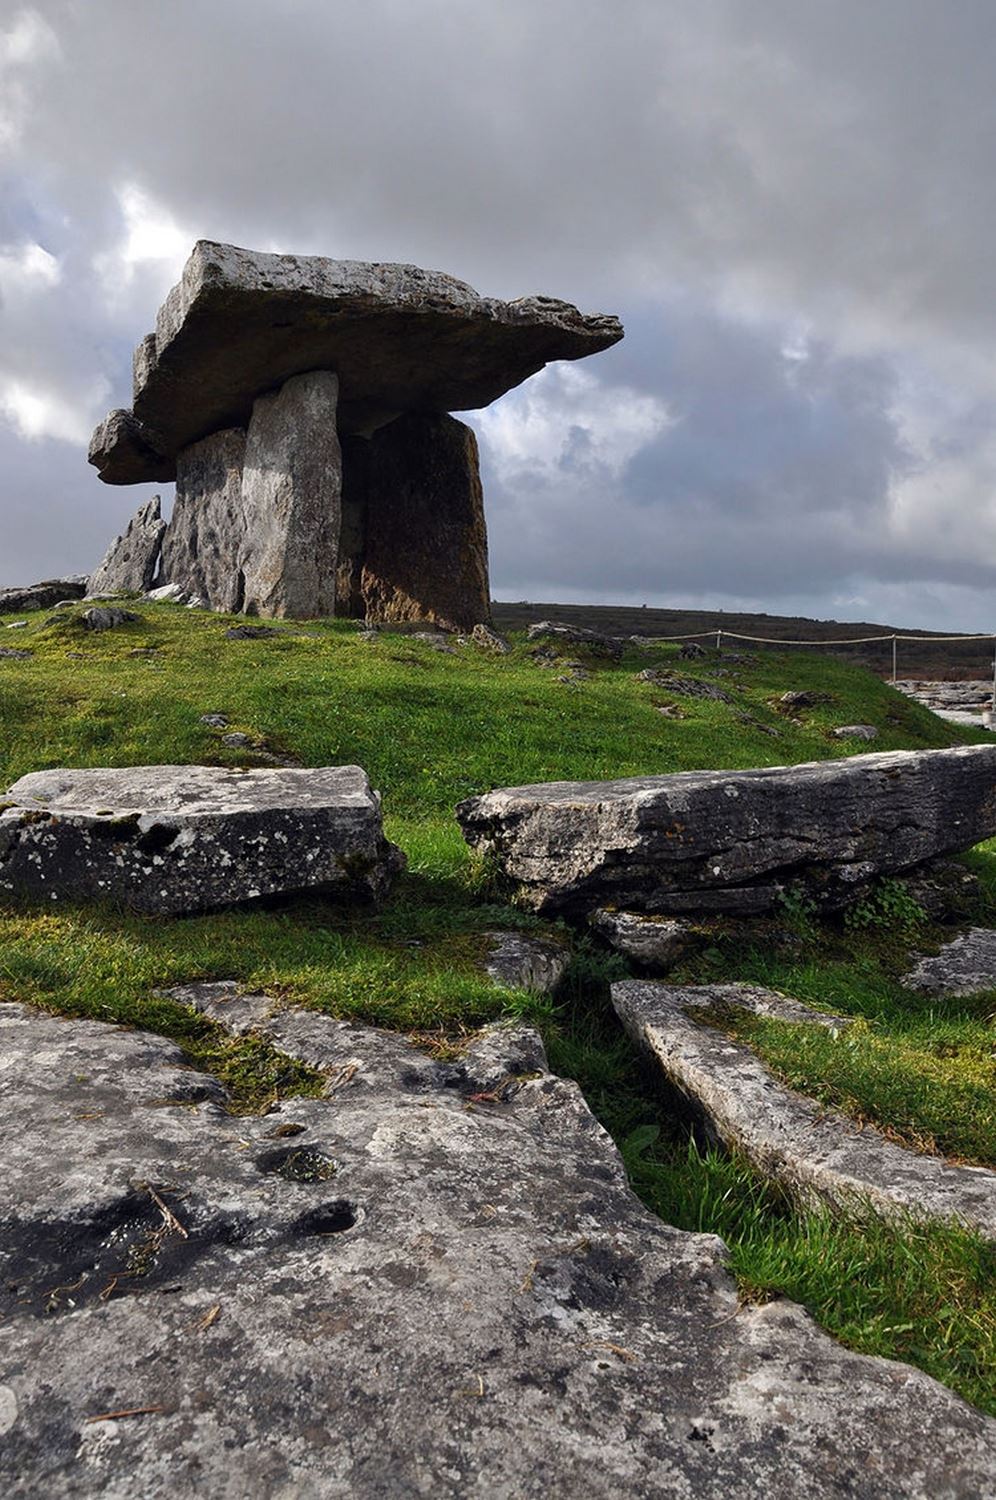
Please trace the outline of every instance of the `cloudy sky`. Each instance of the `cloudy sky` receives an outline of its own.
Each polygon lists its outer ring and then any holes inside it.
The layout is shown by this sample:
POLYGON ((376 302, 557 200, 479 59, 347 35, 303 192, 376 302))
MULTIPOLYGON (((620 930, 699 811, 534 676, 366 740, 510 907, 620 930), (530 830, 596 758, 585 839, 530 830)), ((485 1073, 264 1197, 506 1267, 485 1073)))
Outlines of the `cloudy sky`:
POLYGON ((747 608, 970 630, 996 629, 996 6, 986 0, 404 0, 0 0, 0 584, 89 569, 149 489, 104 487, 84 461, 88 432, 109 406, 130 404, 130 353, 199 236, 270 250, 411 262, 455 273, 489 295, 547 293, 623 317, 627 340, 585 364, 553 366, 473 420, 482 440, 496 598, 747 608))

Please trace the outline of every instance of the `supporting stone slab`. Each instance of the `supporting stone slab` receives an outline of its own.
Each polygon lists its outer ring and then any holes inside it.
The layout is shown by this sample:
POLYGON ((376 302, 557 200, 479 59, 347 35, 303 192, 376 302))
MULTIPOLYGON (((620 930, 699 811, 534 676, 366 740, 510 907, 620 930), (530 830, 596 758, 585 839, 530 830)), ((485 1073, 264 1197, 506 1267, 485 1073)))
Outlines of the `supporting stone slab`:
POLYGON ((476 436, 470 428, 449 416, 408 413, 378 430, 369 440, 353 439, 347 447, 346 526, 353 544, 362 536, 361 556, 343 557, 340 574, 341 613, 360 613, 375 622, 430 621, 446 629, 467 631, 490 617, 487 538, 476 436))
POLYGON ((383 835, 380 799, 360 767, 234 770, 202 766, 157 766, 122 769, 54 770, 26 775, 9 790, 0 813, 0 895, 25 896, 47 902, 107 900, 149 914, 179 914, 209 910, 254 899, 308 892, 365 900, 382 896, 405 858, 383 835))
POLYGON ((667 1080, 691 1101, 720 1142, 744 1155, 763 1175, 784 1185, 803 1200, 829 1202, 846 1208, 868 1204, 884 1216, 903 1219, 933 1217, 961 1222, 996 1242, 996 1172, 981 1167, 959 1166, 902 1148, 877 1131, 781 1085, 752 1049, 696 1017, 696 1011, 742 1008, 794 1023, 846 1028, 848 1019, 826 1015, 777 993, 745 984, 681 987, 647 981, 626 981, 612 985, 612 1003, 626 1030, 656 1060, 667 1080))
POLYGON ((204 600, 209 608, 226 612, 240 612, 244 601, 243 553, 246 541, 242 495, 242 475, 246 444, 245 430, 234 427, 214 434, 180 451, 177 461, 176 495, 172 517, 162 543, 162 576, 187 594, 204 600))
POLYGON ((287 380, 277 393, 257 398, 248 428, 242 480, 243 542, 239 560, 244 580, 243 612, 268 617, 311 618, 334 614, 340 525, 341 455, 336 429, 338 378, 328 371, 316 371, 287 380))
MULTIPOLYGON (((456 1062, 436 1063, 399 1037, 248 999, 235 1024, 255 1012, 274 1044, 323 1068, 327 1097, 286 1099, 275 1112, 232 1119, 216 1081, 191 1069, 179 1048, 147 1034, 0 1005, 0 1057, 9 1129, 0 1162, 0 1299, 4 1300, 0 1488, 9 1499, 213 1495, 250 1500, 377 1500, 399 1496, 617 1500, 640 1496, 790 1500, 976 1500, 996 1489, 996 1425, 916 1369, 845 1351, 793 1303, 741 1304, 719 1239, 668 1228, 634 1198, 621 1159, 574 1084, 545 1072, 541 1046, 521 1028, 492 1028, 456 1062), (88 1418, 148 1406, 148 1413, 105 1423, 88 1418), (144 1248, 143 1275, 114 1278, 144 1248)), ((221 1020, 233 1001, 203 1007, 221 1020)))

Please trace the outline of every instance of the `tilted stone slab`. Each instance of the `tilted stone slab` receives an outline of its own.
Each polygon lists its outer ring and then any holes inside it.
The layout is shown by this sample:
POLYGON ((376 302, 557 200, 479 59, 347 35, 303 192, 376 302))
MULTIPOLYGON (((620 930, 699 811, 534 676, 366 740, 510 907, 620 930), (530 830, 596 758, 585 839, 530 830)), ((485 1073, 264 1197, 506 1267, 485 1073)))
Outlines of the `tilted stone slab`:
POLYGON ((880 1133, 783 1086, 751 1048, 696 1017, 696 1011, 742 1008, 784 1021, 844 1028, 850 1023, 844 1018, 825 1015, 775 992, 743 984, 678 987, 650 981, 623 981, 612 986, 612 1002, 627 1032, 658 1061, 667 1080, 691 1101, 718 1139, 747 1158, 761 1173, 787 1187, 802 1199, 827 1201, 845 1207, 868 1203, 885 1217, 932 1217, 959 1221, 996 1241, 996 1172, 979 1167, 959 1166, 897 1146, 880 1133))
POLYGON ((756 909, 759 887, 769 908, 777 899, 781 883, 806 875, 818 895, 836 901, 873 876, 908 869, 936 856, 961 850, 996 834, 996 746, 982 745, 935 751, 906 751, 748 771, 702 771, 601 782, 557 782, 497 790, 461 803, 456 812, 468 842, 519 884, 524 902, 541 911, 588 911, 605 904, 653 910, 709 908, 721 893, 729 908, 756 909))
POLYGON ((406 1496, 677 1497, 976 1500, 996 1487, 996 1425, 915 1369, 843 1350, 791 1302, 740 1305, 721 1241, 668 1228, 635 1200, 619 1156, 574 1084, 549 1075, 535 1033, 495 1027, 457 1061, 438 1064, 395 1036, 230 993, 203 1000, 208 1013, 256 1025, 279 1048, 323 1068, 327 1097, 288 1100, 268 1115, 229 1117, 217 1082, 190 1069, 178 1048, 150 1035, 0 1005, 0 1074, 8 1108, 0 1174, 2 1340, 0 1486, 10 1498, 211 1494, 249 1500, 406 1496), (86 1419, 146 1406, 151 1412, 99 1423, 86 1419))
POLYGON ((0 893, 54 901, 105 900, 147 913, 186 913, 213 909, 245 901, 300 892, 326 893, 361 899, 381 897, 405 859, 383 836, 380 799, 360 767, 239 770, 201 766, 151 766, 126 769, 50 770, 23 776, 4 798, 0 822, 0 893))
POLYGON ((161 497, 155 496, 141 507, 129 522, 125 532, 114 540, 101 563, 89 580, 88 593, 92 595, 117 592, 146 592, 152 588, 158 566, 166 525, 161 516, 161 497))
POLYGON ((242 494, 242 482, 247 433, 241 428, 226 428, 184 449, 178 457, 176 468, 176 495, 172 517, 162 545, 162 571, 171 588, 207 601, 213 609, 234 613, 242 608, 245 592, 245 577, 241 562, 247 543, 242 494))
POLYGON ((95 432, 89 456, 107 483, 132 483, 144 477, 163 478, 180 449, 219 429, 247 425, 255 398, 292 376, 312 370, 333 370, 341 381, 340 431, 369 432, 402 411, 441 412, 482 408, 554 359, 577 359, 610 347, 624 335, 617 318, 583 314, 570 304, 543 296, 507 301, 482 297, 463 281, 413 266, 262 253, 200 240, 157 316, 156 330, 135 351, 133 413, 116 412, 95 432))
POLYGON ((924 956, 902 981, 907 988, 929 995, 967 996, 996 990, 996 930, 973 928, 944 945, 938 955, 924 956))

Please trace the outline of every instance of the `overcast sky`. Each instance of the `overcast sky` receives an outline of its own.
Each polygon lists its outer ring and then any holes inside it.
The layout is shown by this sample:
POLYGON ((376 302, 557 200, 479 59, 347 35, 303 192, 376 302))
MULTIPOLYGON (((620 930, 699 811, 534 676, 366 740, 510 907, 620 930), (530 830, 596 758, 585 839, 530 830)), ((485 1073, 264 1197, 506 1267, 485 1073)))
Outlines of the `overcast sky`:
POLYGON ((151 488, 104 487, 84 460, 89 431, 109 407, 130 404, 130 357, 197 237, 263 249, 415 263, 454 273, 490 295, 550 294, 623 317, 626 341, 585 363, 555 365, 472 420, 481 435, 496 598, 736 607, 969 630, 996 629, 996 3, 986 0, 356 0, 0 0, 0 585, 89 569, 151 488))

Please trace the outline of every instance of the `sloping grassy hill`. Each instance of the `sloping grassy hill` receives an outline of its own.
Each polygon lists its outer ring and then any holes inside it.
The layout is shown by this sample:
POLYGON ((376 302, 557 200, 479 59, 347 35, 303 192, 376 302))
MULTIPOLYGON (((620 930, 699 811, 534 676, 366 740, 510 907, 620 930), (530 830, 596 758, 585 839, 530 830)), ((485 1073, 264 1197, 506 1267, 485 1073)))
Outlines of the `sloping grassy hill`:
MULTIPOLYGON (((467 1031, 503 1013, 527 1014, 544 1028, 555 1068, 575 1076, 622 1147, 638 1191, 672 1223, 724 1233, 747 1296, 789 1292, 857 1348, 912 1359, 996 1411, 996 1256, 970 1236, 948 1229, 887 1229, 878 1223, 799 1213, 734 1161, 699 1153, 634 1056, 609 1010, 606 984, 627 966, 581 935, 570 977, 554 1002, 494 987, 480 971, 484 932, 538 924, 506 903, 500 887, 464 846, 451 810, 464 797, 497 785, 796 762, 865 751, 867 744, 831 737, 837 726, 869 722, 880 730, 874 749, 943 747, 987 737, 943 722, 854 665, 808 652, 733 653, 686 661, 675 646, 630 647, 617 665, 566 648, 584 669, 539 664, 522 636, 506 658, 465 643, 441 653, 428 642, 392 632, 367 641, 350 623, 278 624, 270 637, 229 641, 226 617, 140 603, 136 622, 99 635, 83 629, 80 607, 31 618, 24 629, 0 631, 0 649, 31 654, 0 657, 0 784, 44 767, 173 763, 264 765, 274 756, 310 765, 358 762, 383 792, 388 833, 409 855, 409 871, 382 911, 354 911, 316 901, 159 922, 108 910, 0 908, 0 997, 157 1029, 181 1041, 196 1061, 220 1074, 249 1109, 282 1092, 314 1089, 318 1081, 257 1042, 229 1042, 207 1022, 153 992, 192 978, 229 978, 335 1013, 410 1031, 434 1048, 452 1048, 467 1031), (779 697, 789 689, 821 695, 813 708, 787 712, 779 697), (674 675, 666 686, 637 678, 648 665, 674 675), (720 691, 712 698, 682 691, 682 678, 720 691), (206 713, 226 717, 222 728, 202 722, 206 713)), ((757 977, 868 1018, 869 1048, 838 1074, 775 1029, 756 1041, 793 1080, 913 1137, 986 1160, 995 1134, 984 1121, 986 1006, 930 1006, 906 998, 902 1016, 896 979, 913 937, 873 909, 866 924, 826 930, 796 911, 779 924, 718 930, 684 977, 757 977)), ((986 895, 980 914, 996 926, 996 899, 986 895)), ((975 861, 988 876, 992 858, 983 852, 975 861)))

